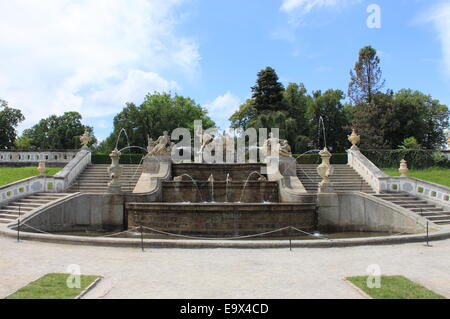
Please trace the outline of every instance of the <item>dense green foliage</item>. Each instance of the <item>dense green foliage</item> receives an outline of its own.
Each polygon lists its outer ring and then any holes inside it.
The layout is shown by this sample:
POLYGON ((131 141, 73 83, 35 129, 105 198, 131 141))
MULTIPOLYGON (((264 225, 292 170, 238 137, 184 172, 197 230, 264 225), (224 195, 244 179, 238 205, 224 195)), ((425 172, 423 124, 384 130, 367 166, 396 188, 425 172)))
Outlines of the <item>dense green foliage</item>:
POLYGON ((67 280, 70 274, 48 274, 20 289, 13 294, 7 297, 6 299, 73 299, 76 297, 99 277, 97 276, 80 275, 80 288, 69 288, 67 284, 67 280))
MULTIPOLYGON (((349 112, 342 102, 344 95, 340 90, 314 91, 312 95, 308 94, 303 84, 290 83, 282 93, 282 100, 278 99, 278 107, 273 106, 269 107, 257 106, 259 102, 255 98, 249 99, 230 117, 231 127, 247 129, 251 127, 256 128, 279 128, 280 138, 287 139, 294 152, 301 153, 314 148, 324 147, 325 143, 321 127, 319 133, 319 118, 323 118, 326 133, 325 137, 328 147, 335 152, 341 151, 345 149, 349 112)), ((258 73, 257 85, 252 90, 266 82, 260 77, 266 74, 266 69, 258 73)), ((282 88, 281 84, 273 83, 267 87, 276 87, 277 93, 282 88)), ((276 94, 272 93, 268 100, 273 101, 276 94)), ((260 90, 261 94, 270 90, 260 90)), ((264 100, 261 96, 257 96, 259 100, 264 100)), ((278 79, 275 74, 271 79, 278 79)), ((268 68, 273 73, 273 69, 268 68)))
POLYGON ((0 149, 5 149, 13 147, 17 137, 16 126, 25 119, 20 110, 9 107, 7 102, 0 99, 0 149))
MULTIPOLYGON (((207 112, 193 100, 179 95, 173 95, 169 93, 156 93, 147 95, 143 103, 139 107, 132 103, 128 103, 124 109, 114 118, 114 129, 112 134, 103 142, 99 146, 98 151, 105 154, 109 153, 116 145, 121 129, 126 131, 130 145, 144 146, 147 145, 147 135, 156 140, 165 131, 170 132, 176 128, 187 128, 191 131, 191 135, 194 136, 194 120, 202 120, 204 129, 212 127, 216 124, 207 116, 207 112)), ((118 149, 127 146, 127 140, 125 134, 121 134, 118 144, 118 149)), ((133 150, 133 152, 139 152, 139 150, 133 150)))
POLYGON ((17 146, 25 147, 28 143, 31 149, 76 149, 81 148, 80 137, 86 130, 93 136, 93 140, 90 145, 95 144, 96 140, 94 136, 92 127, 86 126, 81 123, 82 117, 78 112, 65 112, 62 116, 52 115, 50 117, 41 120, 31 128, 24 131, 22 136, 19 141, 17 146))
MULTIPOLYGON (((38 175, 37 167, 0 167, 0 186, 6 185, 17 181, 38 175)), ((52 176, 61 170, 63 168, 57 167, 47 167, 46 176, 52 176)))
POLYGON ((369 159, 378 167, 391 168, 398 168, 401 160, 404 159, 407 161, 409 168, 414 169, 421 169, 430 167, 435 165, 436 163, 434 156, 432 151, 423 150, 401 149, 396 150, 362 150, 362 153, 369 159))
POLYGON ((284 110, 283 99, 284 86, 278 81, 278 77, 274 69, 268 66, 266 69, 260 71, 257 76, 258 76, 256 85, 251 88, 253 93, 252 98, 254 101, 254 106, 258 112, 270 111, 280 111, 284 110))
MULTIPOLYGON (((415 170, 413 169, 408 171, 408 176, 411 177, 443 185, 450 187, 450 169, 441 167, 430 167, 425 169, 419 170, 415 170)), ((383 171, 387 174, 393 176, 399 176, 398 167, 397 169, 393 168, 384 168, 383 171)))
POLYGON ((413 282, 402 276, 381 276, 380 280, 381 288, 369 288, 367 284, 367 276, 358 276, 356 277, 351 277, 345 278, 350 282, 366 293, 371 297, 377 299, 446 299, 442 296, 437 294, 418 284, 413 282))
MULTIPOLYGON (((348 148, 347 136, 353 126, 361 137, 361 147, 365 149, 398 149, 406 138, 415 138, 422 149, 439 149, 446 144, 444 129, 448 127, 450 114, 448 107, 422 92, 409 89, 402 89, 395 93, 391 90, 381 91, 384 85, 380 64, 381 62, 374 48, 368 46, 361 49, 354 69, 350 72, 351 78, 348 91, 348 97, 351 104, 345 103, 346 96, 339 90, 313 91, 310 95, 303 84, 291 83, 284 89, 273 69, 268 67, 257 74, 256 85, 252 87, 253 95, 230 117, 231 127, 246 129, 251 128, 279 128, 280 137, 288 140, 294 153, 301 153, 313 149, 322 148, 325 144, 333 152, 341 152, 348 148), (318 121, 322 121, 325 128, 325 138, 318 121)), ((410 148, 412 143, 403 146, 410 148)))
POLYGON ((420 149, 421 147, 421 146, 417 141, 415 137, 408 137, 410 138, 405 138, 398 148, 401 149, 420 149))

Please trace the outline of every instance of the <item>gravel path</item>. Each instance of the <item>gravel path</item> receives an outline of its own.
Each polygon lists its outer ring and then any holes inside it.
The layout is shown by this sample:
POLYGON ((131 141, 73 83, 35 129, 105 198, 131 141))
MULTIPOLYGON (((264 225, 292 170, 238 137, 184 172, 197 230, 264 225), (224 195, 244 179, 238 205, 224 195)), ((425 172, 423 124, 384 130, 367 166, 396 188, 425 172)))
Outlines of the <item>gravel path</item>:
POLYGON ((383 275, 403 275, 450 299, 450 240, 433 242, 431 248, 418 243, 389 246, 367 246, 336 248, 296 248, 291 252, 286 249, 148 249, 143 254, 140 249, 107 247, 65 245, 27 241, 18 243, 12 238, 0 237, 0 298, 5 297, 23 286, 47 273, 54 272, 67 272, 68 266, 72 264, 79 265, 83 274, 101 275, 105 278, 99 285, 84 297, 89 298, 364 298, 361 294, 342 279, 348 276, 365 275, 367 267, 372 264, 378 264, 383 275))

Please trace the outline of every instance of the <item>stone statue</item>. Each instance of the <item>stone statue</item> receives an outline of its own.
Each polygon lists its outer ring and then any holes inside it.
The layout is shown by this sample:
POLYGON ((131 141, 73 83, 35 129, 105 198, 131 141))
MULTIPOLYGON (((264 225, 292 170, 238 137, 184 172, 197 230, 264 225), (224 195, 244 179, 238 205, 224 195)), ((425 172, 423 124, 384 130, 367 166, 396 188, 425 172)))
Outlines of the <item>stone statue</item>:
POLYGON ((156 142, 154 142, 155 146, 152 149, 148 154, 149 156, 158 155, 170 155, 172 146, 173 146, 173 143, 171 143, 170 138, 167 131, 164 131, 162 136, 159 137, 156 142))
POLYGON ((287 157, 292 157, 292 153, 290 145, 289 145, 287 140, 282 140, 281 143, 279 151, 280 156, 287 157))
POLYGON ((148 134, 147 137, 147 142, 148 140, 147 148, 147 152, 150 153, 151 153, 153 149, 156 145, 156 143, 148 134))
POLYGON ((203 152, 206 147, 211 148, 210 152, 211 151, 214 149, 214 146, 212 142, 214 141, 214 135, 206 134, 208 133, 202 134, 201 132, 201 128, 199 127, 200 128, 196 131, 196 135, 200 137, 200 142, 201 140, 202 145, 198 153, 199 154, 203 152))
POLYGON ((279 149, 280 140, 277 138, 273 137, 273 133, 272 132, 269 134, 269 138, 265 141, 263 145, 262 152, 265 157, 272 155, 272 153, 273 151, 275 155, 277 152, 276 148, 278 147, 279 149))
POLYGON ((87 146, 92 140, 92 138, 87 130, 85 130, 84 134, 80 137, 80 141, 82 145, 82 149, 88 149, 88 146, 87 146))

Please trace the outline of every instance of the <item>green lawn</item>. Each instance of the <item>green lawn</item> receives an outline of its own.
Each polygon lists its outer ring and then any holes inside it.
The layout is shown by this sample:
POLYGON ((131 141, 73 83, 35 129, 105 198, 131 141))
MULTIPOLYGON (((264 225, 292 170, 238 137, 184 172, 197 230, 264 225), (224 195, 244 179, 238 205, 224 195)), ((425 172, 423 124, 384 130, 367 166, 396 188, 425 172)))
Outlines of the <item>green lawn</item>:
POLYGON ((80 288, 69 288, 67 285, 67 281, 69 274, 48 274, 20 289, 13 294, 7 297, 6 299, 72 299, 79 295, 79 294, 99 277, 97 276, 88 276, 82 275, 80 288))
MULTIPOLYGON (((427 169, 421 170, 411 170, 408 172, 408 176, 432 182, 450 187, 450 169, 448 168, 436 167, 432 167, 427 169)), ((390 169, 386 168, 382 170, 387 174, 393 176, 400 176, 398 169, 390 169)))
MULTIPOLYGON (((0 186, 1 186, 23 179, 38 175, 37 167, 0 167, 0 186)), ((47 167, 46 176, 52 176, 61 170, 63 168, 57 167, 47 167)))
POLYGON ((418 284, 413 282, 402 276, 381 276, 381 288, 369 288, 367 285, 367 276, 347 277, 346 279, 359 288, 371 297, 375 299, 447 299, 442 296, 435 293, 418 284))

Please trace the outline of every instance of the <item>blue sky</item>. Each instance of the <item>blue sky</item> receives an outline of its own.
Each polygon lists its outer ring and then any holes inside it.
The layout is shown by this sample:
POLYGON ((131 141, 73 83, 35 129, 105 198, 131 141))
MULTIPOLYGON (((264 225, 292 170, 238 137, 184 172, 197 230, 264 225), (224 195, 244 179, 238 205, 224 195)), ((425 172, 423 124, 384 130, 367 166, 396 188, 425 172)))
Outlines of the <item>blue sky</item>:
POLYGON ((41 118, 73 109, 81 113, 85 123, 94 126, 95 134, 102 140, 112 131, 112 119, 122 108, 126 101, 141 103, 146 93, 156 91, 170 91, 191 97, 210 111, 211 117, 224 129, 228 124, 227 118, 251 93, 250 87, 254 85, 257 72, 268 66, 274 67, 284 85, 290 82, 304 83, 308 90, 342 89, 346 93, 349 80, 349 71, 355 63, 359 49, 370 44, 378 50, 387 87, 396 90, 403 88, 419 89, 450 106, 450 1, 411 0, 381 1, 349 0, 231 0, 224 1, 206 0, 95 0, 49 0, 43 1, 0 1, 0 11, 3 17, 0 23, 0 98, 8 100, 11 106, 22 108, 27 119, 20 127, 20 131, 34 124, 41 118), (371 14, 366 8, 375 3, 380 10, 380 28, 369 28, 366 21, 371 14))

